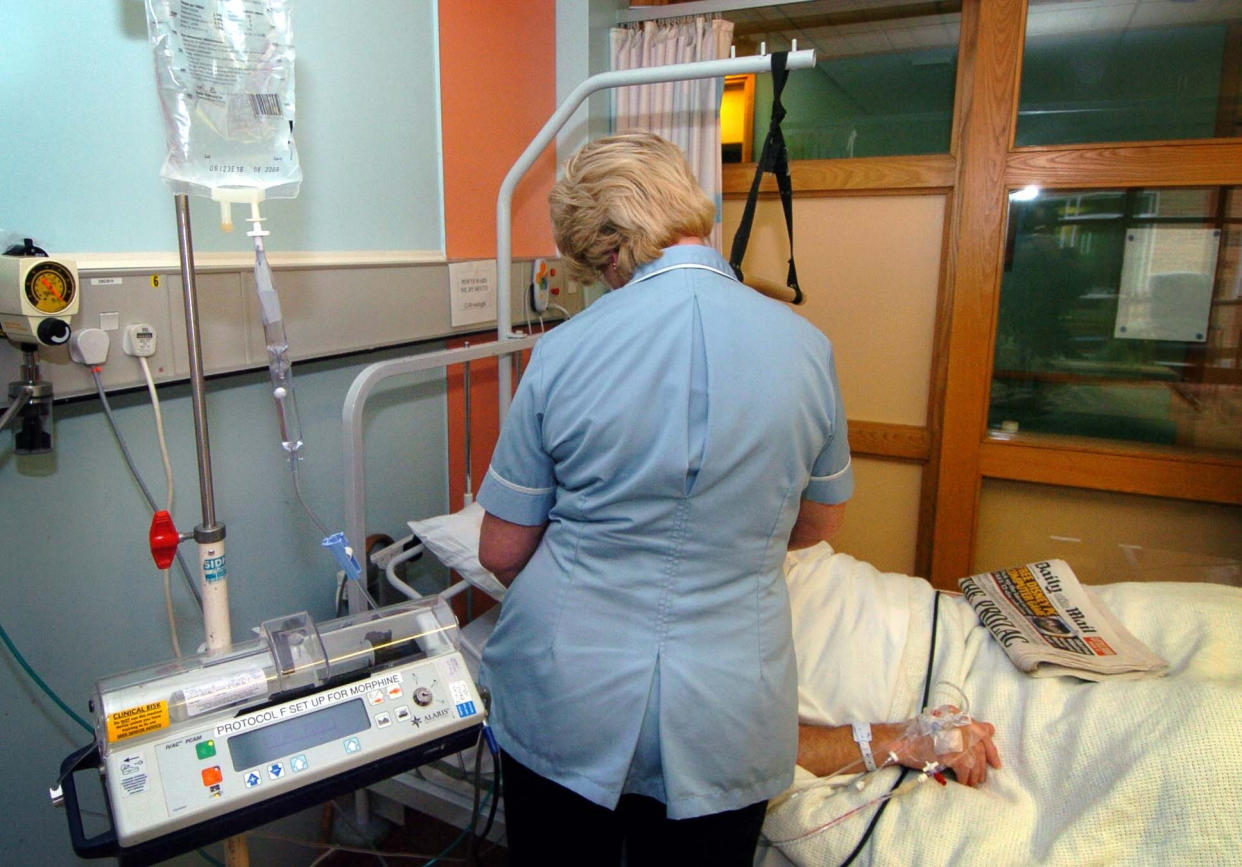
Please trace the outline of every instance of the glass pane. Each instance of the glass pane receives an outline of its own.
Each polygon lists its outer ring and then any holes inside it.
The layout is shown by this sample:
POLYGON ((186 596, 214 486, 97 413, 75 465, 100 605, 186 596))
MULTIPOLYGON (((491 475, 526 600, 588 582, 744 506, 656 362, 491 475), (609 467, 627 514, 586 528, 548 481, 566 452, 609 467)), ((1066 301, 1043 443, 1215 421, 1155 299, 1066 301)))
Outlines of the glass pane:
MULTIPOLYGON (((843 9, 839 0, 815 0, 727 12, 723 15, 735 23, 734 42, 739 55, 757 53, 764 45, 768 51, 789 50, 794 39, 799 49, 815 48, 818 60, 817 69, 791 72, 781 98, 788 114, 781 125, 791 159, 807 159, 947 153, 950 145, 961 3, 910 4, 907 0, 861 0, 843 9)), ((754 146, 757 158, 771 117, 772 77, 757 75, 754 87, 754 146)))
POLYGON ((1031 0, 1028 13, 1016 141, 1018 146, 1117 141, 1139 141, 1242 136, 1239 113, 1242 47, 1242 0, 1202 0, 1196 3, 1160 0, 1031 0))
POLYGON ((1001 289, 988 426, 997 434, 1031 431, 1211 449, 1242 450, 1242 208, 1242 187, 1017 193, 1011 198, 1008 239, 1001 289))

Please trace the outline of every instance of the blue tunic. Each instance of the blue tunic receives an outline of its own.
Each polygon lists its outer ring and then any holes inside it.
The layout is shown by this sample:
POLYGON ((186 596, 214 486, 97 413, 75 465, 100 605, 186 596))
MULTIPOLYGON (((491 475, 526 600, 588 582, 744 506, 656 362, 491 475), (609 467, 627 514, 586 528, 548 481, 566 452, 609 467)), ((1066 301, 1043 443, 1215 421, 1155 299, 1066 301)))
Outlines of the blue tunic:
POLYGON ((801 499, 841 503, 853 492, 846 426, 829 340, 802 317, 735 281, 726 262, 711 247, 671 246, 619 290, 608 294, 540 340, 515 396, 477 499, 488 512, 513 524, 549 526, 537 549, 506 595, 494 633, 486 646, 480 680, 493 690, 492 721, 499 743, 522 764, 601 805, 612 808, 624 791, 663 800, 672 819, 738 808, 776 795, 791 783, 796 752, 796 674, 782 561, 801 499))

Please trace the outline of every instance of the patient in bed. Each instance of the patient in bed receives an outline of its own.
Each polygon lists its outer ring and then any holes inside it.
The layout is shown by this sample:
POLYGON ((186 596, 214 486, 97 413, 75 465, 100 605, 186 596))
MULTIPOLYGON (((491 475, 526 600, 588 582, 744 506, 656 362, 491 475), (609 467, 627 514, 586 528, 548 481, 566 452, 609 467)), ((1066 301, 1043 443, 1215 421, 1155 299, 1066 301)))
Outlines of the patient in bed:
MULTIPOLYGON (((966 600, 936 591, 922 578, 883 570, 822 543, 790 554, 785 563, 798 664, 800 737, 795 784, 764 818, 765 867, 816 867, 843 862, 866 840, 858 863, 1112 865, 1237 863, 1242 847, 1242 786, 1242 629, 1242 588, 1194 582, 1127 582, 1096 585, 1092 590, 1133 635, 1170 664, 1164 676, 1093 683, 1070 677, 1033 677, 1018 669, 966 600), (966 786, 913 785, 876 820, 880 804, 896 782, 895 769, 864 777, 865 787, 823 785, 814 777, 861 770, 861 750, 852 739, 852 721, 902 721, 918 715, 922 707, 952 704, 984 719, 963 727, 963 754, 940 758, 966 786)), ((872 725, 871 751, 878 766, 887 756, 886 745, 904 726, 872 725)), ((924 756, 897 747, 898 763, 917 766, 924 756)))

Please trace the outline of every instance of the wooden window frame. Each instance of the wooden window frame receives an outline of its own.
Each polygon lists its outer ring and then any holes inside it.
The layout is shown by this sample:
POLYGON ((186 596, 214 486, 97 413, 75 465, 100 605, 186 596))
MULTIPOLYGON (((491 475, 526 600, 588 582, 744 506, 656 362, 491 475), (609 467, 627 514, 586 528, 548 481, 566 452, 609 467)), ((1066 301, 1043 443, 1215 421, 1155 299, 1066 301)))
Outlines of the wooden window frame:
MULTIPOLYGON (((986 427, 1010 191, 1030 185, 1071 189, 1242 185, 1242 139, 1224 139, 1014 148, 1028 0, 963 0, 952 138, 949 154, 905 157, 794 161, 790 170, 796 196, 936 194, 948 196, 927 420, 923 428, 851 420, 851 446, 858 454, 925 464, 915 569, 945 588, 972 570, 982 481, 994 478, 1242 506, 1242 454, 1141 446, 1113 441, 1031 435, 997 438, 986 427)), ((754 173, 753 163, 724 166, 723 189, 728 198, 744 197, 754 173)), ((775 195, 775 185, 767 179, 762 194, 775 195)))

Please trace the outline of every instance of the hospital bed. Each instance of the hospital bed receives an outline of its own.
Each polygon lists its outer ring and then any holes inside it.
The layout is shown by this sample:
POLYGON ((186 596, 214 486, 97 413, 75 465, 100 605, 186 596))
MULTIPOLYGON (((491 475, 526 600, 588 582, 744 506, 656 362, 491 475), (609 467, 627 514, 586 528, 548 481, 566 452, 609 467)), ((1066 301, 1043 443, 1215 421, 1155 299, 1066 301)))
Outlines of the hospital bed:
POLYGON ((841 865, 858 848, 855 864, 1242 864, 1242 588, 1203 583, 1127 583, 1092 586, 1098 597, 1136 637, 1170 664, 1165 677, 1092 683, 1065 677, 1036 678, 1019 671, 960 596, 936 593, 925 580, 881 571, 823 544, 789 555, 786 565, 798 658, 800 715, 804 723, 905 720, 918 712, 926 688, 931 706, 968 700, 972 714, 995 725, 995 739, 1004 765, 977 788, 928 782, 887 802, 844 816, 888 792, 902 771, 891 767, 871 775, 865 788, 830 787, 799 767, 793 788, 768 811, 758 862, 766 867, 841 865))
MULTIPOLYGON (((924 706, 968 703, 971 714, 993 724, 1003 765, 980 787, 921 785, 881 806, 869 805, 895 786, 903 772, 891 767, 870 775, 864 788, 832 787, 797 767, 794 784, 769 810, 755 864, 763 867, 820 867, 844 863, 858 848, 855 864, 1068 864, 1242 863, 1242 624, 1242 588, 1207 583, 1163 582, 1093 585, 1096 596, 1139 640, 1170 664, 1164 677, 1093 683, 1065 677, 1036 678, 1019 671, 958 594, 938 593, 923 579, 885 572, 822 543, 786 557, 798 668, 801 721, 826 725, 910 719, 924 706)), ((478 505, 456 513, 410 524, 431 553, 485 591, 490 577, 477 563, 478 505)), ((466 801, 466 785, 443 777, 433 784, 407 779, 411 806, 438 815, 466 801)), ((467 659, 483 646, 497 609, 464 629, 471 636, 467 659)))

